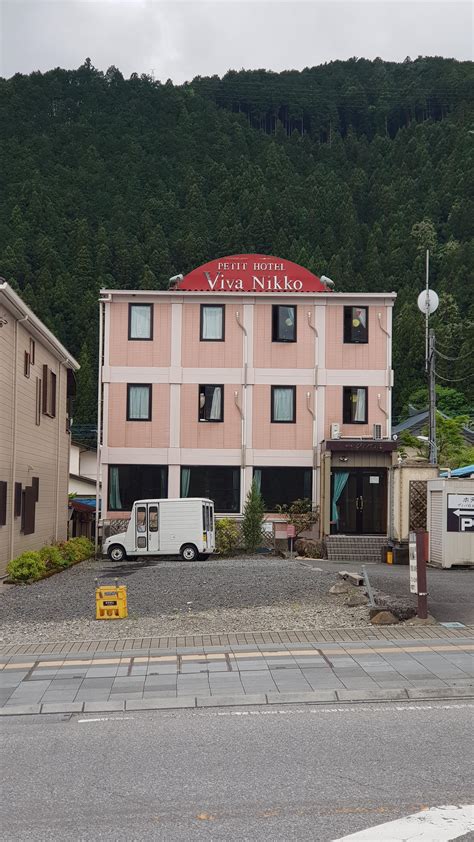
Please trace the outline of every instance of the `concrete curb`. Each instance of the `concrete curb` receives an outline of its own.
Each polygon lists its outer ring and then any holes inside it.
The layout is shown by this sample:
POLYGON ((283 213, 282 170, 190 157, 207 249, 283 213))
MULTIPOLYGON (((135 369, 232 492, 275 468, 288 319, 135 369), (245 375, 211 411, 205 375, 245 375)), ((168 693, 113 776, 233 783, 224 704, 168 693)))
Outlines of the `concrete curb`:
POLYGON ((462 700, 474 699, 474 684, 470 687, 423 688, 415 688, 351 690, 344 689, 309 692, 254 694, 240 694, 221 696, 191 696, 176 698, 163 698, 131 699, 124 702, 104 701, 74 702, 15 705, 7 705, 0 709, 0 716, 17 716, 45 714, 66 714, 137 711, 191 709, 196 710, 217 707, 267 706, 299 704, 311 704, 316 705, 340 703, 387 702, 393 701, 406 702, 413 701, 462 700))

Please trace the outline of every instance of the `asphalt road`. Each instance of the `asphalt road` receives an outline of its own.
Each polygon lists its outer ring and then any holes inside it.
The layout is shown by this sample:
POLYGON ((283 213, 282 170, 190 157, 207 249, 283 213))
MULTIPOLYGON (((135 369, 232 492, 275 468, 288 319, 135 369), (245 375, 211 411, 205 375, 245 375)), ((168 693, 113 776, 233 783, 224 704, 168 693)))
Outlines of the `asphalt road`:
POLYGON ((62 721, 59 717, 11 718, 2 722, 2 762, 3 772, 1 838, 10 842, 62 840, 66 842, 88 842, 92 839, 173 842, 192 840, 222 840, 226 842, 311 840, 326 842, 436 805, 473 803, 470 768, 473 754, 472 726, 474 705, 433 702, 418 705, 400 704, 284 708, 277 710, 236 708, 197 712, 150 713, 111 718, 89 715, 62 721))
MULTIPOLYGON (((441 569, 428 567, 427 573, 428 593, 428 609, 438 622, 450 622, 454 621, 470 624, 474 624, 474 570, 470 568, 461 568, 441 569)), ((380 590, 398 597, 410 598, 409 581, 409 570, 408 566, 372 563, 366 565, 371 585, 380 590)), ((348 571, 361 572, 361 564, 347 564, 316 560, 310 562, 306 559, 304 563, 323 570, 328 571, 347 569, 348 571)), ((412 596, 413 604, 416 604, 416 597, 412 596)))

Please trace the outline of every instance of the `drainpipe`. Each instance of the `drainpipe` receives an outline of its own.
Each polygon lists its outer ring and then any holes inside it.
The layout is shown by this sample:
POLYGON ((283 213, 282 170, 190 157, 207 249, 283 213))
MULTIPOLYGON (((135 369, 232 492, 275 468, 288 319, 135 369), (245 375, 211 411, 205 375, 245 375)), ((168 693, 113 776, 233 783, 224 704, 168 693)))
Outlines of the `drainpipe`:
POLYGON ((14 556, 14 511, 15 489, 16 469, 17 407, 17 375, 18 337, 18 325, 29 320, 27 315, 15 321, 14 330, 14 360, 13 371, 12 394, 12 418, 13 422, 12 437, 12 455, 11 478, 10 503, 10 561, 14 556))
POLYGON ((104 305, 111 302, 112 296, 111 295, 99 299, 99 344, 98 367, 98 388, 97 399, 98 403, 97 424, 97 443, 96 466, 96 485, 95 526, 95 556, 98 555, 100 498, 101 447, 102 433, 102 378, 103 356, 104 351, 103 347, 104 329, 104 305))
MULTIPOLYGON (((237 323, 241 329, 244 337, 243 346, 244 380, 242 390, 242 406, 240 407, 237 402, 237 397, 234 392, 234 399, 241 417, 241 462, 242 468, 246 469, 246 422, 248 366, 248 335, 247 330, 241 320, 239 311, 235 311, 235 316, 237 323)), ((244 498, 242 497, 245 493, 245 484, 244 477, 242 477, 241 488, 241 502, 244 498)))
MULTIPOLYGON (((313 417, 312 432, 313 458, 313 469, 316 473, 315 478, 315 483, 319 482, 319 493, 321 496, 321 489, 322 485, 321 476, 322 467, 319 464, 319 478, 318 475, 318 451, 317 428, 317 421, 316 412, 310 406, 309 393, 307 393, 307 407, 313 417)), ((312 312, 308 310, 307 315, 308 324, 315 336, 315 355, 314 378, 315 397, 317 402, 318 374, 319 346, 319 333, 312 321, 312 312)), ((318 490, 315 486, 316 499, 318 499, 318 490)))

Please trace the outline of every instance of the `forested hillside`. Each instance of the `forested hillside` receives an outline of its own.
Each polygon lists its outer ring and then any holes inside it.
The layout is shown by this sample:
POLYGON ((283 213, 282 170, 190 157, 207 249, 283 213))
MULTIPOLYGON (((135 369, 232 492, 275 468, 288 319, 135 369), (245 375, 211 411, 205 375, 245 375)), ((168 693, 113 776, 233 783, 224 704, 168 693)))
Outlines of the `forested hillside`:
POLYGON ((354 59, 296 72, 235 72, 178 86, 135 75, 126 81, 114 66, 102 74, 87 61, 76 71, 57 70, 0 80, 0 152, 4 165, 0 203, 0 271, 82 363, 75 419, 83 422, 94 421, 98 291, 100 287, 165 288, 169 277, 220 255, 247 252, 270 253, 291 259, 333 279, 338 290, 398 291, 394 343, 396 386, 394 411, 399 413, 413 391, 423 383, 423 320, 416 307, 416 296, 424 285, 425 248, 431 249, 431 284, 442 297, 434 323, 442 356, 439 360, 440 383, 462 392, 466 405, 474 402, 472 351, 474 347, 474 184, 474 64, 436 58, 423 58, 398 64, 354 59))

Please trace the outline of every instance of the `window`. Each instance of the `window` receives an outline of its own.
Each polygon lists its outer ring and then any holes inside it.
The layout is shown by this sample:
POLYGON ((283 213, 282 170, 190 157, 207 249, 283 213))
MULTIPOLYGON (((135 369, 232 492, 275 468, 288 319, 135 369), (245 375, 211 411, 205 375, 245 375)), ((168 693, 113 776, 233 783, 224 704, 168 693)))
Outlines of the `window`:
POLYGON ((213 500, 217 512, 225 513, 240 512, 240 467, 208 466, 189 466, 181 468, 181 497, 204 497, 213 500))
POLYGON ((264 501, 265 511, 269 512, 276 511, 278 505, 290 504, 298 499, 312 499, 312 469, 301 467, 286 467, 266 468, 254 468, 254 479, 264 501))
POLYGON ((39 426, 41 422, 42 398, 42 383, 41 379, 37 377, 36 380, 36 392, 35 415, 35 422, 36 426, 39 426))
POLYGON ((343 387, 343 423, 348 424, 367 424, 367 387, 343 387))
POLYGON ((152 386, 139 384, 127 384, 127 421, 150 421, 152 416, 152 386))
POLYGON ((272 342, 296 342, 296 306, 287 306, 273 305, 272 310, 272 342))
POLYGON ((19 481, 15 483, 14 508, 14 516, 17 517, 21 516, 22 504, 22 485, 19 481))
POLYGON ((22 494, 23 499, 22 504, 22 532, 26 535, 35 533, 35 521, 36 499, 36 489, 33 487, 26 487, 22 494))
POLYGON ((31 338, 30 337, 29 346, 29 354, 31 366, 35 364, 35 341, 31 338))
POLYGON ((224 389, 223 385, 199 385, 199 421, 222 422, 224 413, 223 401, 224 395, 224 389))
POLYGON ((296 419, 296 386, 281 386, 283 387, 271 386, 271 419, 272 423, 295 423, 296 419))
POLYGON ((153 340, 153 304, 129 304, 129 312, 128 335, 128 340, 153 340))
POLYGON ((354 307, 346 306, 344 309, 344 343, 363 344, 368 342, 368 307, 354 307))
POLYGON ((149 506, 148 515, 149 513, 149 532, 158 532, 158 506, 149 506))
POLYGON ((7 503, 7 481, 0 481, 0 526, 6 525, 7 503))
POLYGON ((224 341, 225 337, 225 314, 224 305, 201 305, 200 318, 200 341, 224 341))
POLYGON ((42 413, 51 417, 56 417, 56 374, 49 369, 47 365, 43 365, 42 399, 42 413))
POLYGON ((161 498, 166 498, 168 493, 168 467, 160 465, 109 465, 108 480, 108 511, 130 511, 135 500, 161 498))
POLYGON ((24 353, 24 376, 28 378, 30 377, 30 370, 31 364, 30 355, 26 350, 24 353))

